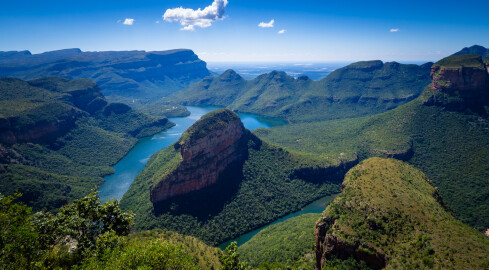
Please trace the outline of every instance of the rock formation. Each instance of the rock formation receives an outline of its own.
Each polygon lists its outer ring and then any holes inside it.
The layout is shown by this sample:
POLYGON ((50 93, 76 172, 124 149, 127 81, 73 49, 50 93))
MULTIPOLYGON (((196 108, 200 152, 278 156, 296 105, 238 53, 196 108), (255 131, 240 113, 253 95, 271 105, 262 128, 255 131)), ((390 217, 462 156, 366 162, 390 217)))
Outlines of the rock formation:
POLYGON ((242 160, 246 153, 246 145, 242 145, 248 132, 244 127, 237 115, 228 109, 221 109, 205 116, 198 121, 182 135, 182 138, 174 144, 175 149, 179 151, 180 162, 177 168, 163 178, 158 180, 151 189, 150 196, 153 203, 165 200, 171 197, 188 193, 194 191, 199 190, 214 184, 218 181, 220 173, 224 171, 230 164, 242 160))
POLYGON ((462 55, 451 56, 443 59, 433 65, 430 76, 432 80, 430 86, 433 91, 431 96, 426 103, 433 105, 439 105, 453 110, 462 111, 468 109, 478 112, 483 111, 483 107, 489 104, 489 68, 482 60, 481 56, 474 54, 462 55))

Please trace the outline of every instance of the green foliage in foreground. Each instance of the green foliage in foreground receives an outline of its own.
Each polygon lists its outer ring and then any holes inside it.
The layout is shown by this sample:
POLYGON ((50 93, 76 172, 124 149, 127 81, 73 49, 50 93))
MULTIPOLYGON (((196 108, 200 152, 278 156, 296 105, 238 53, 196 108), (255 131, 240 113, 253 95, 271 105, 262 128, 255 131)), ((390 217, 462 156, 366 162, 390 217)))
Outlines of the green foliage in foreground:
POLYGON ((465 114, 448 111, 436 106, 427 106, 422 103, 428 97, 421 97, 400 107, 385 113, 369 117, 283 126, 255 132, 260 138, 296 151, 306 152, 329 157, 339 158, 359 155, 360 159, 375 156, 392 156, 401 158, 425 172, 438 188, 445 201, 453 210, 458 219, 483 231, 489 227, 489 192, 486 187, 489 176, 489 120, 473 114, 465 114))
POLYGON ((138 175, 128 191, 121 200, 121 207, 136 213, 135 226, 136 230, 143 230, 157 228, 163 228, 198 237, 204 241, 213 245, 221 243, 264 225, 282 216, 298 210, 305 205, 320 197, 339 192, 340 184, 326 177, 309 177, 296 174, 301 168, 310 168, 312 172, 331 165, 326 160, 312 159, 305 155, 295 154, 261 141, 251 134, 247 134, 248 138, 247 144, 244 149, 248 157, 242 166, 234 167, 223 174, 215 186, 206 190, 198 191, 161 205, 153 205, 150 200, 148 189, 154 181, 159 180, 177 166, 181 159, 180 152, 172 145, 153 155, 145 169, 138 175))
POLYGON ((270 226, 262 230, 256 235, 238 248, 242 256, 242 259, 250 264, 250 266, 261 268, 266 268, 271 265, 283 265, 283 268, 291 268, 295 269, 300 267, 306 269, 314 269, 315 258, 314 247, 314 229, 315 223, 321 215, 312 213, 288 219, 287 220, 270 226))
POLYGON ((208 246, 196 238, 165 231, 148 231, 128 235, 132 222, 133 214, 121 211, 116 200, 101 204, 95 192, 85 197, 65 206, 55 215, 49 213, 39 212, 32 215, 31 208, 13 201, 21 195, 7 196, 0 195, 0 264, 2 269, 216 269, 220 267, 219 257, 221 253, 219 249, 208 246))
POLYGON ((242 270, 246 269, 246 264, 241 262, 240 260, 240 256, 237 250, 237 242, 233 242, 224 250, 224 254, 220 255, 220 260, 222 264, 220 270, 242 270))
POLYGON ((365 252, 372 254, 382 254, 386 261, 386 269, 487 269, 489 262, 487 255, 489 251, 489 239, 481 233, 457 220, 445 207, 437 190, 431 183, 425 174, 410 165, 394 159, 370 158, 362 162, 348 172, 343 183, 342 193, 325 210, 318 226, 325 226, 326 233, 337 237, 344 247, 351 246, 356 250, 361 249, 365 252))

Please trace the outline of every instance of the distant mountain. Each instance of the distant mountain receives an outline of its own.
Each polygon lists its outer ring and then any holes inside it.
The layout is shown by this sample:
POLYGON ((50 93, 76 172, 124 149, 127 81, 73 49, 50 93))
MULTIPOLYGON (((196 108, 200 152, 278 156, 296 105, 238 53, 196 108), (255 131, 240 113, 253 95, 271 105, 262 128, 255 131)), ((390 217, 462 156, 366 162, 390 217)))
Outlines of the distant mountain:
POLYGON ((479 55, 458 55, 443 59, 433 65, 432 82, 419 98, 388 112, 368 117, 311 123, 304 123, 254 131, 260 138, 295 151, 313 153, 319 156, 339 160, 358 156, 360 160, 374 156, 392 157, 406 161, 425 172, 438 188, 445 201, 454 211, 457 218, 481 231, 489 228, 489 194, 486 188, 489 177, 489 85, 488 81, 489 75, 479 55))
POLYGON ((479 45, 472 45, 474 46, 464 48, 460 51, 453 54, 454 55, 475 54, 477 54, 485 58, 489 57, 489 49, 479 45))
POLYGON ((255 113, 268 116, 284 118, 292 122, 304 122, 353 117, 379 113, 394 108, 411 100, 420 95, 425 85, 429 83, 429 73, 432 62, 420 66, 400 64, 395 62, 385 63, 378 61, 366 61, 352 64, 333 72, 320 81, 314 81, 306 76, 296 78, 289 76, 283 72, 275 71, 261 75, 249 82, 232 70, 228 70, 217 77, 208 77, 161 101, 174 102, 186 105, 216 105, 225 106, 235 111, 255 113))
POLYGON ((394 159, 371 158, 362 162, 347 173, 342 186, 342 193, 329 205, 316 225, 315 251, 316 255, 316 269, 331 269, 334 264, 335 269, 351 269, 351 259, 358 260, 376 269, 488 269, 489 238, 455 219, 445 205, 437 190, 425 174, 412 166, 394 159), (347 267, 343 268, 337 260, 349 259, 347 267))
POLYGON ((205 62, 201 60, 190 50, 183 49, 163 51, 117 51, 83 52, 79 49, 67 49, 36 54, 32 54, 28 51, 14 52, 0 52, 0 77, 14 77, 26 80, 35 79, 42 77, 61 77, 69 79, 88 78, 97 83, 105 96, 114 101, 122 101, 132 104, 133 99, 142 103, 146 103, 168 95, 185 87, 191 83, 210 75, 205 62))
POLYGON ((129 106, 119 103, 109 103, 105 98, 96 84, 87 79, 70 80, 62 78, 44 78, 28 81, 11 78, 0 78, 0 194, 12 194, 17 191, 23 193, 22 200, 37 211, 43 209, 52 210, 60 207, 68 202, 88 194, 90 190, 102 183, 105 176, 114 172, 112 166, 128 152, 140 137, 148 136, 168 128, 174 125, 164 117, 152 117, 133 110, 129 106))
POLYGON ((287 214, 298 210, 316 199, 339 191, 340 184, 339 180, 346 170, 355 164, 356 160, 346 160, 339 162, 332 162, 323 158, 313 159, 308 156, 294 153, 264 142, 259 139, 243 126, 237 114, 227 109, 220 109, 207 114, 185 131, 177 142, 161 150, 152 156, 144 169, 136 178, 121 200, 121 208, 135 212, 135 229, 140 230, 162 228, 198 237, 208 243, 215 245, 226 241, 271 222, 287 214))

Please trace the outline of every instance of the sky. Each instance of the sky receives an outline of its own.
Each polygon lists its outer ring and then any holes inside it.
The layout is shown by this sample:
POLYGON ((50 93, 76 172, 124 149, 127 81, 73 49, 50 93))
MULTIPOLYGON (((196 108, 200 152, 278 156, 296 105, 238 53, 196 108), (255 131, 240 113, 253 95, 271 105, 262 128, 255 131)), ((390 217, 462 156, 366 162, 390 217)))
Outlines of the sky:
POLYGON ((336 0, 309 1, 271 0, 179 0, 175 1, 131 0, 38 1, 17 1, 3 1, 0 11, 0 51, 28 50, 34 53, 67 48, 79 48, 86 51, 127 50, 164 50, 180 48, 192 49, 202 59, 209 62, 322 62, 374 60, 407 62, 436 61, 461 49, 476 44, 489 47, 489 0, 452 1, 448 0, 375 1, 357 0, 344 1, 336 0))

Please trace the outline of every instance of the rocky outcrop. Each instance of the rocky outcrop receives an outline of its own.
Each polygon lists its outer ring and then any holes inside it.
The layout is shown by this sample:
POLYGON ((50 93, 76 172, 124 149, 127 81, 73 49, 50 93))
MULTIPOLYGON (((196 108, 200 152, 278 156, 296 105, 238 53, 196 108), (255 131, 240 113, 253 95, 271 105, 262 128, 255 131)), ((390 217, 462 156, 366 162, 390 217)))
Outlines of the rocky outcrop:
POLYGON ((49 142, 64 134, 74 127, 77 119, 82 116, 81 112, 67 105, 57 103, 44 105, 23 116, 7 117, 0 118, 0 143, 10 145, 17 143, 35 142, 40 143, 49 142), (42 114, 49 110, 55 113, 48 116, 42 114))
POLYGON ((386 261, 385 254, 369 246, 356 243, 350 243, 337 236, 333 233, 328 233, 329 228, 334 225, 335 221, 330 216, 320 218, 322 219, 316 222, 315 233, 316 270, 322 269, 328 259, 334 256, 336 258, 343 259, 347 259, 351 257, 356 258, 354 259, 365 261, 370 266, 376 269, 384 268, 386 265, 386 261))
POLYGON ((159 202, 175 196, 186 194, 205 188, 214 184, 218 181, 220 173, 224 171, 230 164, 244 160, 246 153, 246 139, 248 132, 244 127, 238 116, 233 112, 227 109, 221 109, 204 116, 185 132, 180 140, 174 144, 175 149, 179 151, 179 155, 181 160, 177 168, 155 184, 150 191, 150 198, 153 203, 159 202))
POLYGON ((489 69, 482 60, 481 56, 474 54, 469 55, 458 55, 445 58, 433 65, 430 74, 432 81, 430 87, 432 91, 430 98, 424 103, 428 105, 438 105, 450 109, 460 111, 468 109, 478 112, 482 112, 484 106, 489 104, 489 69))

